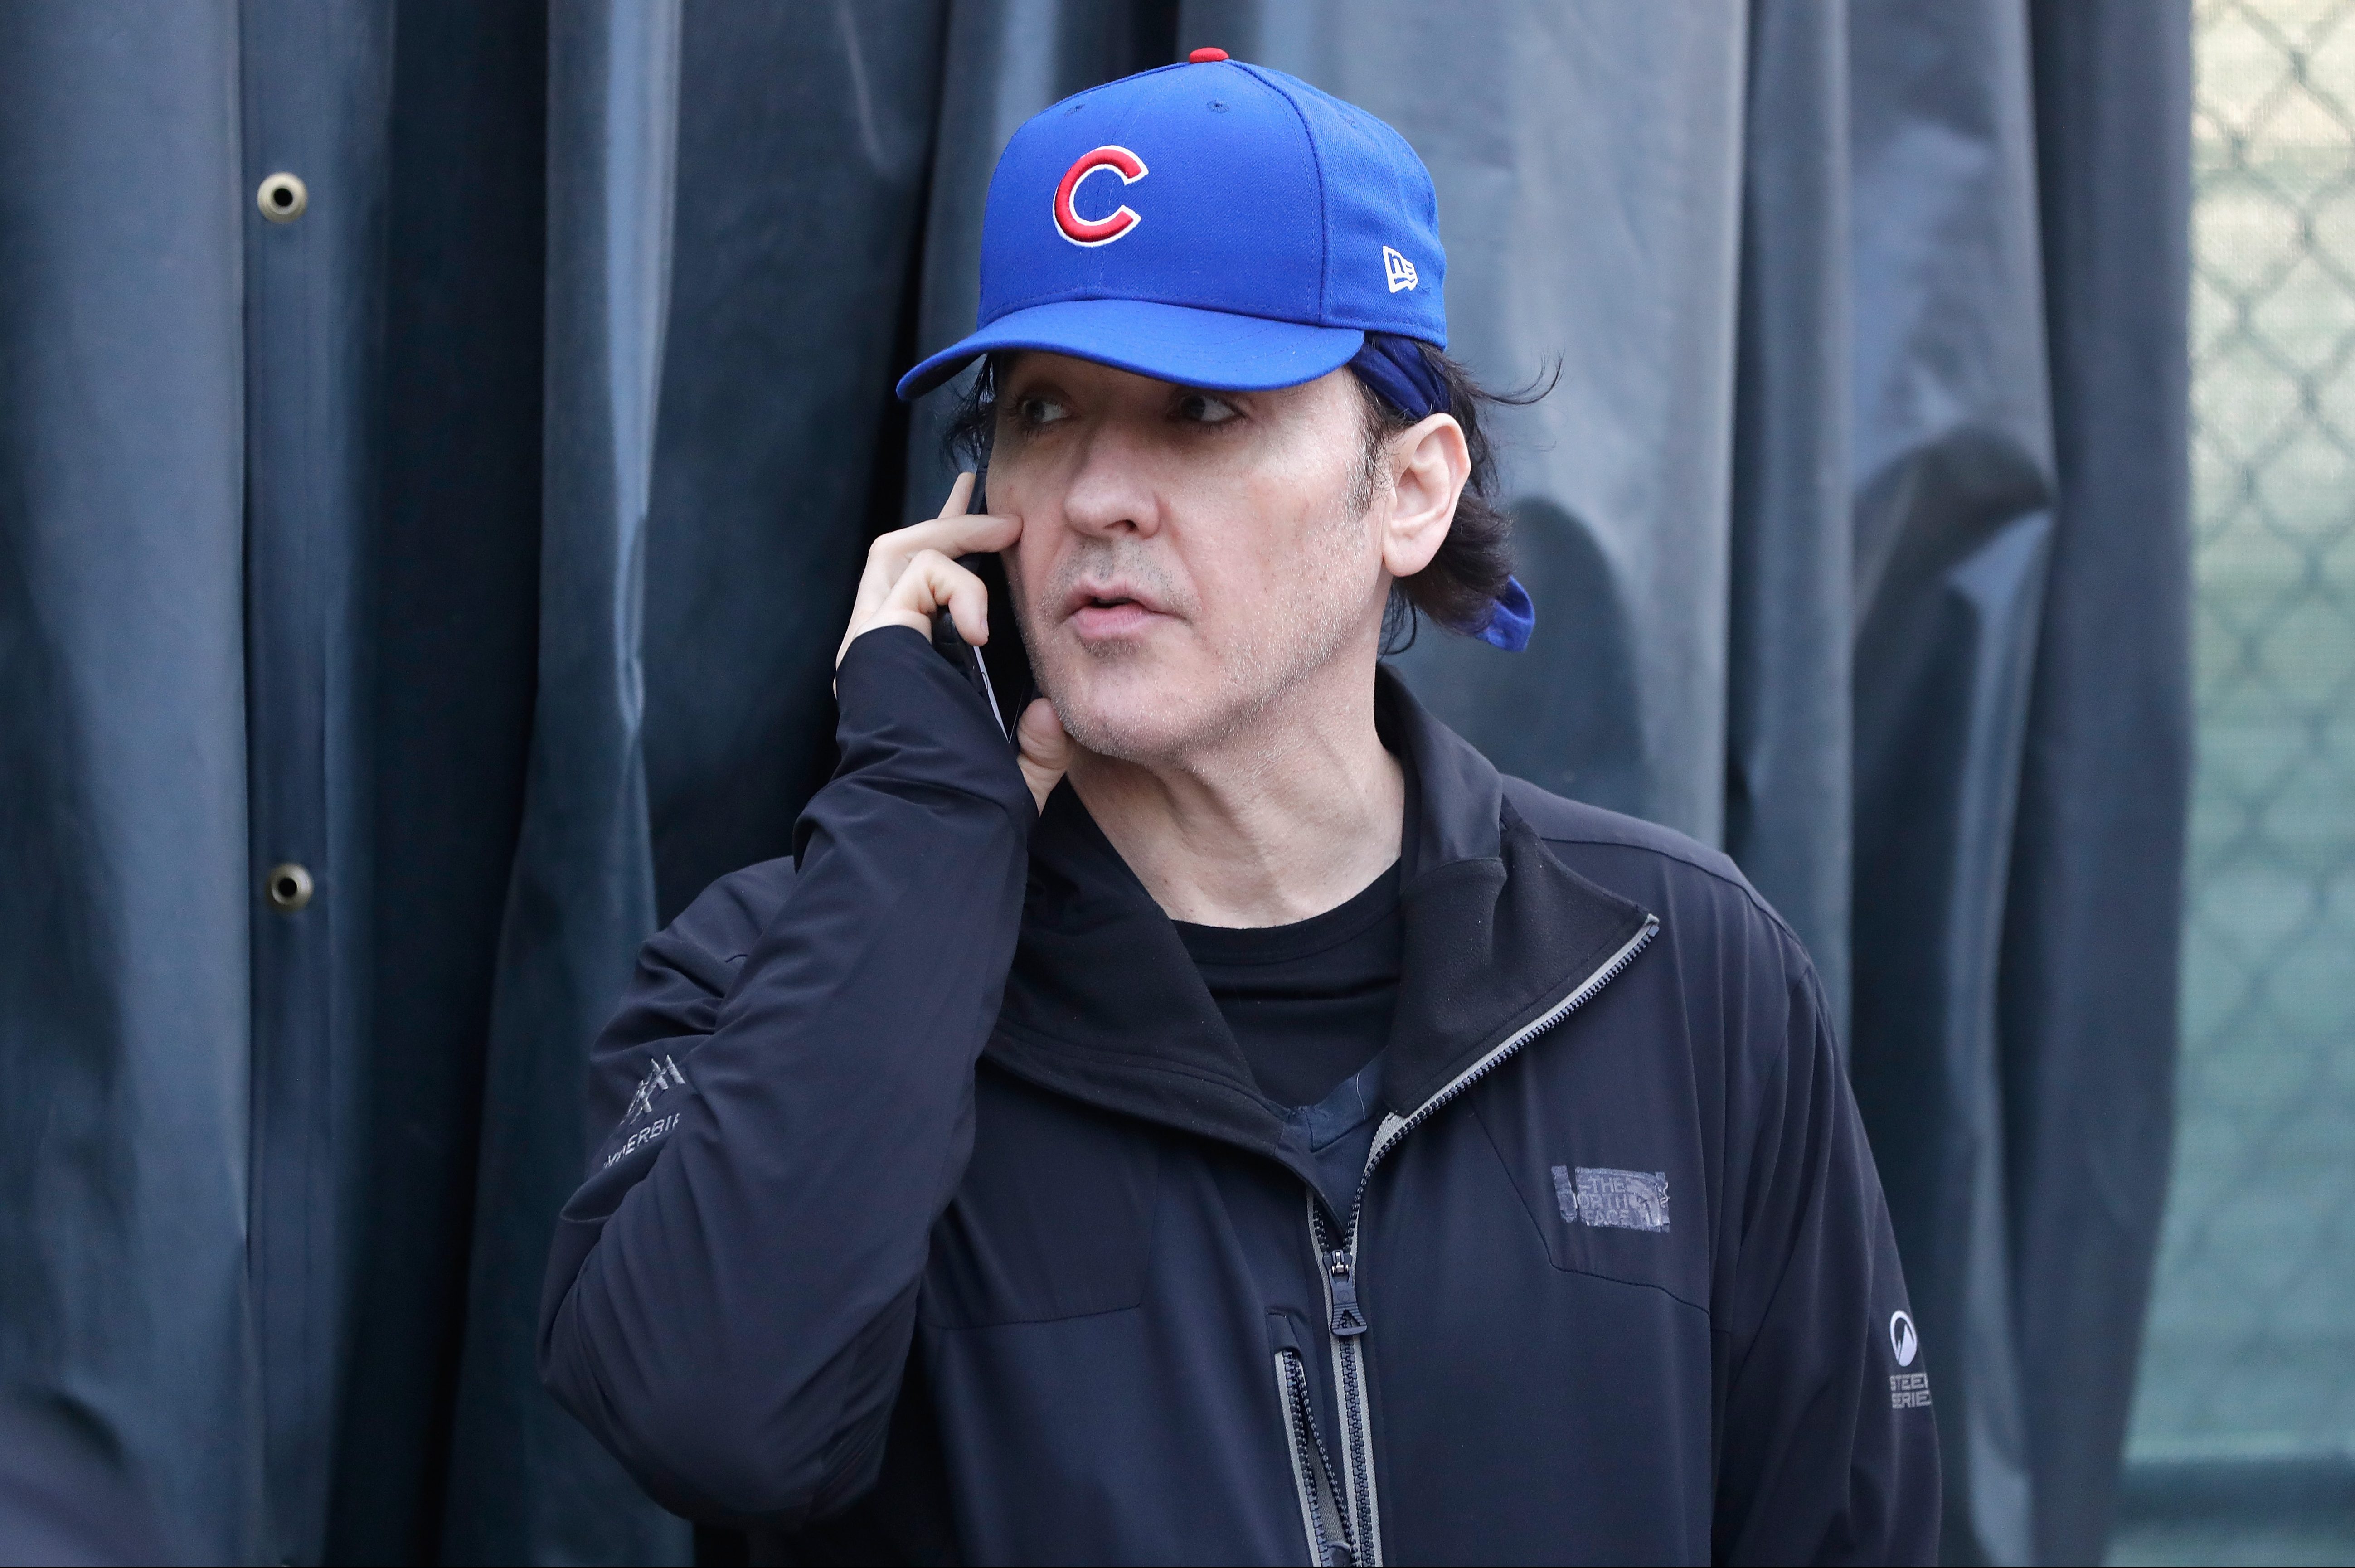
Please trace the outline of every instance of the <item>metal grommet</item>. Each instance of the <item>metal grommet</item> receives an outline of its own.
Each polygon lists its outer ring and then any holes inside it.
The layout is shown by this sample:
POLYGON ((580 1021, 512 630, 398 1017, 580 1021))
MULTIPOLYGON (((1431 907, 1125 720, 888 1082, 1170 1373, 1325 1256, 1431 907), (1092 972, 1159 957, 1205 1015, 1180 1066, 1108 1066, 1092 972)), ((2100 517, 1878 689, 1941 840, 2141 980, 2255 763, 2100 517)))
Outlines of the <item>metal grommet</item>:
POLYGON ((314 889, 314 880, 306 868, 298 863, 284 862, 272 868, 265 878, 265 893, 272 905, 281 912, 291 912, 302 910, 311 901, 314 889))
POLYGON ((302 216, 307 206, 307 187, 300 177, 291 173, 281 172, 270 175, 261 184, 257 192, 257 204, 263 217, 275 223, 291 223, 302 216))

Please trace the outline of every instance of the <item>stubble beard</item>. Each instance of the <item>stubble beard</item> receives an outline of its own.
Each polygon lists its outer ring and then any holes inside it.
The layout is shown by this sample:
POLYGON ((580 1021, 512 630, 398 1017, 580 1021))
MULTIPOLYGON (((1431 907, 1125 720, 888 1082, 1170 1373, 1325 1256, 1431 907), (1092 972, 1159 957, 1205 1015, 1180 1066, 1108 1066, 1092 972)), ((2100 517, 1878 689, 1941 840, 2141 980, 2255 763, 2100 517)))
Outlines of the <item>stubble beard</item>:
MULTIPOLYGON (((1136 645, 1118 643, 1088 646, 1069 638, 1046 639, 1034 631, 1034 613, 1039 606, 1060 606, 1074 584, 1095 571, 1117 573, 1139 584, 1174 613, 1199 626, 1199 607, 1146 548, 1100 540, 1069 556, 1044 598, 1031 598, 1016 586, 1022 631, 1040 684, 1071 740, 1087 752, 1142 766, 1181 764, 1190 756, 1235 748, 1294 692, 1335 661, 1362 635, 1363 596, 1356 589, 1363 541, 1358 526, 1365 512, 1355 485, 1329 517, 1309 531, 1307 547, 1272 603, 1272 613, 1218 650, 1214 688, 1206 699, 1179 705, 1140 693, 1099 708, 1072 700, 1084 684, 1075 677, 1082 662, 1103 669, 1146 664, 1153 656, 1136 645), (1052 649, 1050 658, 1039 658, 1042 642, 1052 649)), ((1282 751, 1281 737, 1270 735, 1254 750, 1271 762, 1282 751)))

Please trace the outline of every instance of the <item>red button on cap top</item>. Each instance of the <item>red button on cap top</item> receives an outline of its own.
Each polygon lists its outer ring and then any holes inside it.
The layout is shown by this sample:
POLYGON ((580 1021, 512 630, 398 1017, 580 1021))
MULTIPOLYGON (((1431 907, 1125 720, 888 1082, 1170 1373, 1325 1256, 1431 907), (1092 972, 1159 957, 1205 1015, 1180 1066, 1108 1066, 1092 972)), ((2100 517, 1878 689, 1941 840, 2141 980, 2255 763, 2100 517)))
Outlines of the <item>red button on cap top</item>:
POLYGON ((1226 50, 1215 48, 1199 48, 1190 51, 1188 59, 1188 63, 1211 63, 1224 61, 1230 58, 1226 50))

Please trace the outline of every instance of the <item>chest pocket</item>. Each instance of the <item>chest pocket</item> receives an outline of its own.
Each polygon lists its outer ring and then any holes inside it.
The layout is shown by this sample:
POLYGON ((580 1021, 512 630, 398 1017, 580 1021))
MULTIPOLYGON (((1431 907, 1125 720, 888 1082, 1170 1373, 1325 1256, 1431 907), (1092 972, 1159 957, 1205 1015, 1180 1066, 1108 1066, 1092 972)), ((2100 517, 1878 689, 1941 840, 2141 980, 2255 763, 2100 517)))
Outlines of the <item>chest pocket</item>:
POLYGON ((1158 1135, 1141 1124, 1095 1112, 1028 1085, 984 1063, 976 1076, 975 1147, 967 1172, 935 1230, 919 1309, 925 1323, 949 1328, 1054 1320, 1135 1307, 1143 1301, 1152 1246, 1160 1157, 1158 1135))
POLYGON ((1711 1210, 1696 1155, 1698 1145, 1669 1099, 1636 1113, 1621 1104, 1613 1115, 1597 1114, 1604 1096, 1576 1093, 1573 1086, 1538 1073, 1501 1073, 1467 1097, 1490 1146, 1506 1168, 1554 1268, 1654 1287, 1704 1311, 1710 1300, 1711 1210))

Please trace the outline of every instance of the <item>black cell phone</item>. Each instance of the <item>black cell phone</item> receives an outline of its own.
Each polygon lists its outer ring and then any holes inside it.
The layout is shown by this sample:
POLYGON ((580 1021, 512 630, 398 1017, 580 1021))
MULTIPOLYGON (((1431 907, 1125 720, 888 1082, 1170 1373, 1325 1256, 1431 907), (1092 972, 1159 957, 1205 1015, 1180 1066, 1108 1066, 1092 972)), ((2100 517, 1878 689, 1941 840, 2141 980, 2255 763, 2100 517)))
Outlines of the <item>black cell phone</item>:
MULTIPOLYGON (((999 704, 982 649, 966 643, 955 626, 949 609, 937 609, 932 615, 932 639, 934 648, 946 657, 988 706, 1004 736, 1011 741, 1012 733, 1008 720, 999 704)), ((964 558, 961 564, 969 564, 975 558, 964 558)), ((996 634, 993 626, 991 641, 995 642, 996 634)))
MULTIPOLYGON (((933 613, 932 639, 936 650, 948 658, 987 705, 1009 744, 1016 743, 1015 729, 1020 714, 1039 693, 1012 609, 1003 562, 996 553, 962 557, 958 562, 981 578, 987 592, 989 640, 981 649, 964 642, 945 609, 933 613)), ((970 509, 986 510, 979 480, 970 509)))

